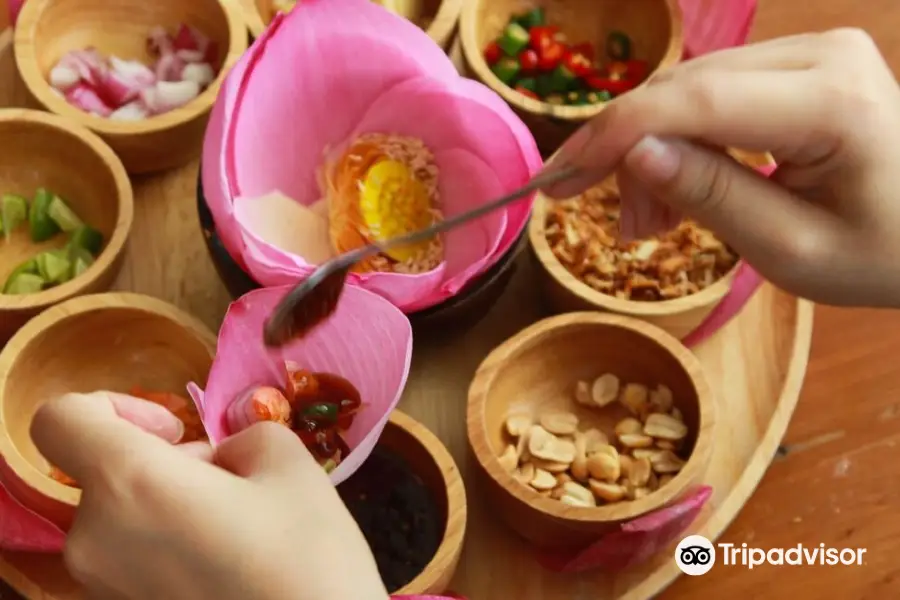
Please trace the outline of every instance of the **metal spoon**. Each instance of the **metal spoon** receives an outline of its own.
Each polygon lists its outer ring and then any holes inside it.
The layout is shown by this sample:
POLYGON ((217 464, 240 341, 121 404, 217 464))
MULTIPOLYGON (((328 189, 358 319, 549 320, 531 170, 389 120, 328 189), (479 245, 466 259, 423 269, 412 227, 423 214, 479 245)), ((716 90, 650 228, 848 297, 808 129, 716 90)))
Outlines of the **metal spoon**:
POLYGON ((366 258, 398 246, 411 244, 426 240, 496 210, 541 188, 545 188, 575 175, 580 171, 576 166, 544 175, 540 174, 522 187, 498 199, 467 212, 443 220, 427 228, 381 242, 371 244, 346 253, 332 259, 319 266, 310 276, 299 283, 278 303, 264 326, 264 344, 269 347, 280 347, 293 339, 301 337, 329 316, 335 309, 343 289, 347 274, 353 265, 366 258))

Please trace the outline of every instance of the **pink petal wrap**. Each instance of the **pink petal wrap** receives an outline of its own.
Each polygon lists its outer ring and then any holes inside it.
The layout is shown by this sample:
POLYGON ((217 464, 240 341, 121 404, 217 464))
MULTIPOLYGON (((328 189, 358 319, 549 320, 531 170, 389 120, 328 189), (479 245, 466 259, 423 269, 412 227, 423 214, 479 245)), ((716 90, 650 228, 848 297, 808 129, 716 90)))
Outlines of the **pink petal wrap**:
POLYGON ((747 41, 757 9, 757 0, 679 0, 683 16, 685 58, 691 58, 730 47, 742 45, 747 41))
POLYGON ((242 393, 255 386, 264 385, 283 387, 285 380, 284 361, 291 361, 308 370, 337 374, 349 380, 360 393, 365 405, 344 437, 352 451, 330 475, 335 486, 348 478, 365 460, 374 448, 406 384, 412 353, 412 331, 408 320, 397 308, 378 296, 361 288, 348 286, 343 292, 334 315, 303 338, 277 350, 267 350, 262 341, 263 324, 277 303, 291 288, 286 286, 253 290, 230 305, 220 329, 216 354, 204 391, 194 384, 188 385, 188 391, 196 404, 211 443, 218 443, 230 434, 226 421, 226 410, 242 393))
MULTIPOLYGON (((218 232, 228 253, 262 286, 290 285, 310 274, 315 266, 264 241, 247 223, 254 199, 276 190, 307 206, 320 199, 317 173, 327 152, 331 155, 362 133, 379 132, 419 138, 431 149, 440 172, 441 210, 447 217, 463 212, 523 184, 543 166, 538 149, 528 129, 497 95, 482 84, 460 77, 450 59, 420 28, 367 0, 315 0, 299 4, 288 16, 279 15, 227 76, 212 113, 204 145, 202 172, 204 190, 218 232), (303 65, 295 70, 284 65, 303 65)), ((350 274, 349 282, 381 295, 406 312, 427 308, 454 296, 469 280, 490 268, 512 245, 526 225, 532 198, 526 198, 512 206, 447 234, 444 265, 430 272, 416 275, 387 273, 350 274)))

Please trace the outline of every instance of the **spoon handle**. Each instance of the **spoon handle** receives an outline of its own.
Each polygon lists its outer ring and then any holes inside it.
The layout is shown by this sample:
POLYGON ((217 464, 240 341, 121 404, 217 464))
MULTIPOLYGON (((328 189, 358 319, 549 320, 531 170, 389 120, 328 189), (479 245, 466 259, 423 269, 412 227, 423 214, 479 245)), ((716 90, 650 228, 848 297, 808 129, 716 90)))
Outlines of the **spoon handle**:
POLYGON ((383 241, 370 244, 340 256, 336 261, 334 268, 341 268, 348 267, 368 257, 395 247, 415 243, 429 239, 438 234, 443 233, 463 224, 494 211, 539 189, 556 183, 574 176, 581 170, 576 167, 569 168, 547 174, 539 174, 522 187, 500 198, 466 212, 444 219, 429 227, 383 241))

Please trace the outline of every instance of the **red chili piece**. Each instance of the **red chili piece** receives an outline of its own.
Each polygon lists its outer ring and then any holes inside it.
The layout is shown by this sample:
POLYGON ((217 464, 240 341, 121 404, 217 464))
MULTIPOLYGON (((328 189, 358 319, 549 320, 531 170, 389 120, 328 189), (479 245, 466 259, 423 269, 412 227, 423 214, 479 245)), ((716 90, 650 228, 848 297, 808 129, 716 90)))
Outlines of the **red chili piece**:
POLYGON ((538 66, 540 70, 549 71, 557 67, 563 60, 566 50, 565 46, 558 42, 553 41, 538 51, 539 59, 538 66))
POLYGON ((649 71, 649 66, 647 62, 642 60, 633 59, 625 62, 627 69, 626 73, 628 79, 639 83, 645 80, 649 71))
POLYGON ((589 43, 578 43, 580 44, 575 44, 570 47, 570 51, 574 53, 580 54, 592 62, 595 60, 595 50, 593 45, 589 43))
POLYGON ((522 51, 518 58, 522 70, 527 71, 532 71, 538 68, 539 60, 538 53, 532 49, 527 49, 522 51))
POLYGON ((519 93, 530 98, 538 100, 540 99, 538 95, 534 92, 528 89, 521 86, 517 86, 513 89, 519 93))
POLYGON ((585 77, 591 74, 594 70, 593 63, 588 57, 573 49, 569 49, 565 54, 562 61, 564 66, 572 73, 578 77, 585 77))
POLYGON ((494 65, 502 57, 503 53, 499 46, 496 42, 492 42, 487 45, 484 51, 484 57, 486 61, 489 65, 494 65))
POLYGON ((536 26, 538 27, 533 27, 529 30, 530 44, 531 48, 535 50, 539 53, 545 47, 557 41, 553 38, 559 31, 558 27, 552 26, 536 26))
POLYGON ((601 91, 606 91, 615 96, 631 90, 636 84, 630 80, 624 79, 613 79, 607 76, 597 74, 585 77, 585 82, 590 88, 601 91))

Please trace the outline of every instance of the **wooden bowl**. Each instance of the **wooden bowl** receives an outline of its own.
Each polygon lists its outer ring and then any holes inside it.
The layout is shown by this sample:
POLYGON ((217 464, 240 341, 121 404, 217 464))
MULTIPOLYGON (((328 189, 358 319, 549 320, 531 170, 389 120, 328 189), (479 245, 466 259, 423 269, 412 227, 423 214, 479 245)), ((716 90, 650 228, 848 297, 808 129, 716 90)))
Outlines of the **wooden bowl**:
POLYGON ((479 367, 468 391, 467 428, 469 443, 487 480, 486 497, 506 524, 537 547, 546 549, 581 548, 620 524, 668 505, 702 480, 713 448, 716 399, 697 358, 675 338, 645 322, 616 315, 583 311, 547 318, 525 329, 493 350, 479 367), (682 471, 670 482, 641 499, 589 508, 572 506, 542 496, 515 480, 500 464, 498 457, 509 442, 504 439, 504 421, 510 414, 531 411, 537 413, 548 409, 565 410, 578 414, 581 428, 598 427, 612 437, 612 427, 629 413, 618 403, 602 408, 582 406, 573 399, 576 381, 592 381, 605 373, 614 373, 624 382, 669 386, 689 428, 687 451, 691 452, 682 471))
POLYGON ((85 126, 97 133, 115 150, 130 173, 143 173, 164 170, 185 164, 200 154, 206 124, 221 83, 229 69, 247 48, 248 39, 239 8, 230 0, 157 0, 150 2, 138 0, 28 0, 20 13, 15 30, 14 47, 17 66, 29 92, 44 108, 85 126), (218 76, 211 85, 189 104, 164 114, 138 122, 113 121, 86 113, 68 103, 53 90, 47 79, 51 69, 66 52, 94 46, 104 54, 150 62, 146 47, 146 36, 153 27, 162 26, 173 32, 182 23, 192 25, 215 41, 219 49, 218 76))
MULTIPOLYGON (((505 290, 517 268, 518 258, 527 247, 527 237, 524 231, 520 238, 506 254, 484 274, 470 282, 457 295, 442 303, 407 315, 417 333, 459 334, 470 329, 483 319, 505 290)), ((197 204, 199 220, 208 251, 218 275, 232 297, 236 299, 250 291, 262 287, 233 260, 216 232, 212 215, 206 203, 201 181, 198 177, 197 204)))
POLYGON ((459 34, 467 72, 500 94, 517 112, 533 132, 543 153, 549 154, 583 122, 603 110, 604 104, 580 106, 557 106, 524 96, 503 83, 490 69, 483 56, 485 47, 498 37, 512 16, 536 5, 544 6, 548 24, 557 25, 571 42, 592 42, 600 55, 610 31, 621 31, 632 37, 634 56, 651 64, 650 74, 677 64, 681 58, 683 45, 682 16, 676 0, 472 0, 464 5, 460 18, 459 34))
POLYGON ((191 381, 205 383, 215 351, 216 337, 198 319, 156 298, 130 293, 106 293, 78 297, 48 309, 21 328, 0 353, 0 452, 14 476, 6 483, 13 495, 30 508, 64 529, 68 528, 81 495, 81 490, 61 484, 48 476, 49 465, 32 442, 29 431, 32 418, 40 405, 49 399, 66 393, 105 390, 125 392, 137 385, 151 390, 168 391, 186 396, 185 385, 191 381))
MULTIPOLYGON (((123 252, 133 221, 133 194, 131 184, 120 160, 101 139, 86 129, 61 117, 38 111, 4 108, 0 113, 0 143, 7 150, 0 155, 0 194, 19 194, 31 200, 37 188, 44 187, 63 198, 85 222, 104 234, 104 247, 92 266, 79 276, 63 284, 34 294, 16 295, 0 294, 0 341, 4 341, 30 318, 44 309, 74 296, 106 290, 111 286, 122 264, 123 252)), ((64 246, 68 238, 63 233, 45 242, 35 243, 31 241, 26 223, 14 232, 9 242, 0 241, 0 275, 4 283, 17 266, 43 251, 64 246)))
MULTIPOLYGON (((464 0, 394 0, 403 15, 424 29, 437 44, 446 50, 450 48, 464 0)), ((244 19, 251 34, 255 38, 260 36, 276 13, 273 0, 240 0, 242 9, 244 13, 244 19)))
MULTIPOLYGON (((642 319, 663 329, 680 340, 699 326, 730 290, 738 265, 709 287, 689 296, 658 302, 623 300, 595 290, 571 274, 558 260, 551 250, 546 237, 546 222, 549 204, 554 201, 539 193, 536 197, 528 228, 528 233, 532 257, 536 263, 540 289, 549 308, 554 312, 563 312, 585 310, 602 310, 642 319)), ((732 157, 746 165, 756 168, 772 164, 772 157, 766 154, 730 150, 732 157)), ((612 195, 619 194, 615 181, 612 177, 600 184, 602 188, 612 195)))
POLYGON ((467 519, 467 508, 465 488, 458 469, 451 455, 438 438, 423 425, 399 410, 394 410, 379 440, 378 445, 403 459, 432 493, 444 522, 443 536, 435 555, 420 574, 408 584, 393 594, 399 595, 440 594, 447 589, 454 575, 463 548, 467 519))

